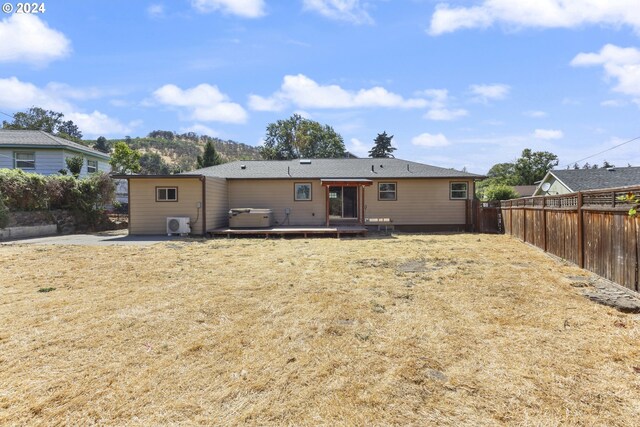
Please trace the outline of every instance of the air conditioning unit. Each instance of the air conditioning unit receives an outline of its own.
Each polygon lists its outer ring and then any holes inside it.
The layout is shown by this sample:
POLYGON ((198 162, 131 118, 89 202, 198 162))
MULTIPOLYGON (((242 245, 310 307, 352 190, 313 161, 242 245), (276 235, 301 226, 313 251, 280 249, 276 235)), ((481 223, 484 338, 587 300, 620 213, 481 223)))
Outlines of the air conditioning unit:
POLYGON ((190 217, 167 217, 166 219, 167 231, 167 235, 170 236, 174 234, 178 234, 182 235, 191 233, 190 222, 190 217))

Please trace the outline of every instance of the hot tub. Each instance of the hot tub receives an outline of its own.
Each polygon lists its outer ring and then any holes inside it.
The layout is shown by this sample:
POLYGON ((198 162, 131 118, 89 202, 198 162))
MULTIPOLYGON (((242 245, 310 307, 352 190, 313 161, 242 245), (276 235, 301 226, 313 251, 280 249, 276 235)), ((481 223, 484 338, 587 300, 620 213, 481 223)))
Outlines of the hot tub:
POLYGON ((271 209, 249 208, 234 208, 229 210, 229 224, 230 228, 262 228, 271 227, 273 224, 273 214, 271 209))

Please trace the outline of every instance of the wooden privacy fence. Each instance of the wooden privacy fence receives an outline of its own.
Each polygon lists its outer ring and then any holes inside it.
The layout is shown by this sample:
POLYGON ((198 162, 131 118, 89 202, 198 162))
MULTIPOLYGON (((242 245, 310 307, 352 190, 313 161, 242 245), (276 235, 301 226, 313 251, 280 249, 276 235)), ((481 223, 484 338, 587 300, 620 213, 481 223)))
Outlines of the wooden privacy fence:
POLYGON ((524 241, 617 283, 635 291, 639 291, 640 219, 629 217, 628 212, 630 205, 616 200, 619 196, 632 192, 640 195, 640 186, 588 191, 555 196, 540 196, 502 201, 501 206, 505 233, 510 234, 524 241))

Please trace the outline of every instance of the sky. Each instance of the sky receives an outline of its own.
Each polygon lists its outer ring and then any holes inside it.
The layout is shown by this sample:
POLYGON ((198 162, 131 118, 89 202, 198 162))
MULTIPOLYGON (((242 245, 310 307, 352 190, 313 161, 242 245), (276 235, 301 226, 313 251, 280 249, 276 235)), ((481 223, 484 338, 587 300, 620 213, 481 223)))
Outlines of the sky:
POLYGON ((205 134, 252 145, 261 145, 267 124, 297 114, 333 127, 344 139, 347 150, 365 158, 377 134, 384 131, 393 136, 396 158, 484 174, 496 163, 515 161, 525 148, 555 152, 562 168, 577 162, 640 166, 640 139, 622 144, 640 136, 640 7, 637 0, 288 0, 211 0, 135 1, 61 0, 44 2, 38 13, 17 13, 18 2, 5 2, 0 17, 0 113, 9 115, 36 106, 61 112, 78 125, 86 138, 143 136, 156 129, 205 134))

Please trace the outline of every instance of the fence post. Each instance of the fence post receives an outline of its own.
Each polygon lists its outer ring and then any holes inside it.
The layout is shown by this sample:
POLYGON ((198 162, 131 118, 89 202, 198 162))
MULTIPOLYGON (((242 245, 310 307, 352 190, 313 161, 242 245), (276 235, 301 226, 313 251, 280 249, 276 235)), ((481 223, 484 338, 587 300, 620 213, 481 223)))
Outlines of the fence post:
POLYGON ((546 197, 543 197, 542 202, 542 216, 543 234, 542 232, 543 240, 543 248, 546 253, 547 251, 547 229, 546 208, 546 197))
POLYGON ((525 202, 523 206, 523 241, 526 242, 527 242, 527 218, 526 199, 525 202))
POLYGON ((584 268, 584 240, 583 217, 582 207, 583 205, 583 196, 582 192, 577 192, 577 213, 578 251, 578 264, 580 268, 584 268))

